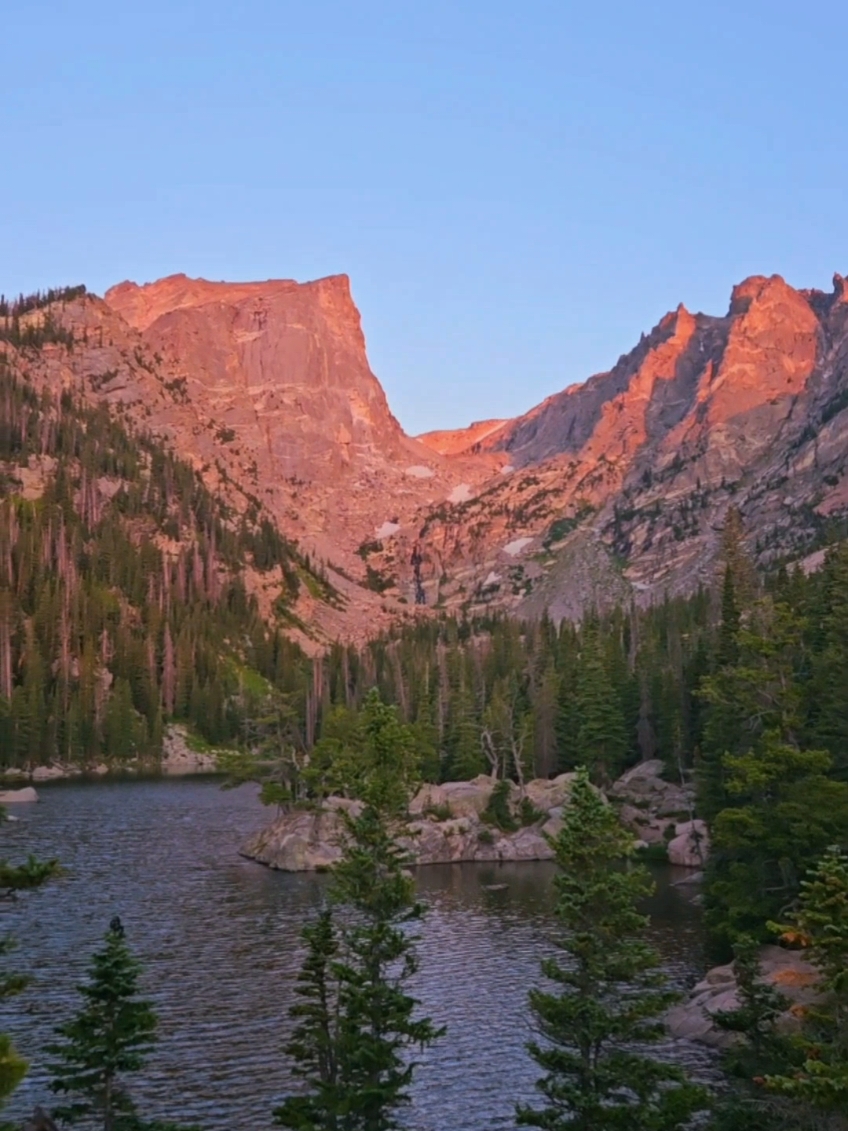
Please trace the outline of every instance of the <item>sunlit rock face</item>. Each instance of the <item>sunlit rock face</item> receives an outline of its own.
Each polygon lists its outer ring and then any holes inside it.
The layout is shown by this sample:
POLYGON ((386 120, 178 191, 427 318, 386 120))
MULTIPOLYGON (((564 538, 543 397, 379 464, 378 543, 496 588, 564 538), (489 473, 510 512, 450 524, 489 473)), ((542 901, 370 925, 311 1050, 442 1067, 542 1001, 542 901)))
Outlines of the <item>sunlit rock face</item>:
POLYGON ((388 407, 384 392, 369 367, 359 313, 352 300, 348 277, 339 275, 304 284, 287 281, 240 284, 216 283, 176 276, 145 286, 123 283, 106 292, 106 302, 140 332, 153 350, 171 359, 185 373, 192 396, 201 397, 220 424, 262 454, 265 473, 285 477, 312 478, 344 474, 352 465, 385 460, 402 460, 410 445, 388 407))
MULTIPOLYGON (((763 566, 780 557, 801 558, 815 545, 825 523, 848 512, 848 306, 845 280, 836 275, 832 293, 795 290, 779 277, 753 276, 734 288, 725 316, 693 315, 682 306, 668 315, 610 370, 552 396, 523 416, 467 438, 457 432, 456 443, 472 440, 474 450, 508 458, 507 473, 493 478, 476 497, 421 515, 425 533, 421 575, 446 605, 504 605, 525 614, 579 617, 586 606, 630 599, 647 601, 712 583, 721 528, 731 504, 740 510, 750 550, 763 566)), ((439 433, 438 447, 449 451, 454 440, 439 433)))
MULTIPOLYGON (((370 369, 361 322, 346 275, 309 282, 214 283, 177 275, 144 286, 122 282, 100 299, 91 296, 56 305, 50 315, 75 334, 72 352, 57 343, 31 352, 6 349, 11 364, 53 390, 71 387, 162 437, 238 512, 262 513, 311 554, 339 568, 333 579, 344 599, 332 608, 303 595, 298 616, 320 622, 321 638, 361 639, 422 607, 474 612, 497 606, 527 616, 580 617, 587 606, 657 599, 713 583, 720 532, 730 505, 739 509, 749 549, 762 566, 779 558, 804 559, 848 513, 848 287, 838 274, 831 292, 795 290, 779 277, 752 276, 733 289, 727 312, 718 316, 672 310, 608 371, 557 393, 515 420, 485 419, 464 429, 408 437, 392 414, 380 383, 370 369)), ((269 611, 274 594, 258 594, 269 611)))

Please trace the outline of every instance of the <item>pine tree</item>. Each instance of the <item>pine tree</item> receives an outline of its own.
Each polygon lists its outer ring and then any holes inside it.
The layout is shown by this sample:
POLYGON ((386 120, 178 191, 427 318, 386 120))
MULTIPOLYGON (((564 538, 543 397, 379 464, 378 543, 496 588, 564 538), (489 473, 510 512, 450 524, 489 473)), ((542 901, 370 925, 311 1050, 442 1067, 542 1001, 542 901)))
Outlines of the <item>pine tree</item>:
POLYGON ((70 1124, 95 1121, 105 1131, 135 1131, 139 1124, 135 1106, 124 1084, 124 1077, 142 1068, 155 1044, 156 1017, 151 1004, 138 996, 138 982, 141 966, 128 947, 122 922, 116 916, 110 924, 103 948, 93 955, 87 983, 78 987, 84 1002, 79 1014, 56 1030, 62 1041, 50 1045, 46 1051, 55 1058, 51 1088, 54 1092, 70 1097, 70 1102, 57 1108, 55 1114, 61 1120, 70 1124))
MULTIPOLYGON (((367 698, 364 724, 359 731, 359 759, 351 778, 363 807, 344 816, 343 856, 335 870, 333 888, 334 914, 324 913, 305 933, 308 950, 299 980, 299 1001, 291 1013, 297 1024, 288 1049, 305 1089, 286 1098, 275 1112, 275 1122, 294 1131, 392 1131, 399 1126, 398 1112, 406 1103, 416 1063, 409 1058, 411 1048, 428 1046, 442 1034, 429 1019, 415 1017, 417 1002, 406 990, 418 966, 414 938, 408 928, 423 912, 415 897, 407 853, 396 842, 415 782, 413 735, 375 692, 367 698)), ((350 767, 354 760, 342 751, 339 764, 350 767)))
POLYGON ((822 1112, 845 1113, 848 1109, 848 853, 834 845, 824 855, 808 880, 803 881, 798 908, 785 926, 772 925, 789 942, 800 942, 808 948, 812 960, 820 972, 820 988, 824 995, 824 1002, 806 1010, 802 1047, 805 1057, 803 1066, 792 1074, 770 1076, 766 1082, 774 1090, 799 1100, 822 1112))
POLYGON ((303 938, 307 945, 307 954, 297 980, 296 994, 300 1000, 290 1009, 290 1016, 297 1024, 285 1051, 293 1062, 293 1072, 305 1085, 303 1092, 287 1096, 274 1113, 274 1120, 277 1125, 297 1131, 337 1131, 342 1125, 344 1091, 339 1087, 338 1060, 338 973, 335 965, 339 947, 332 912, 325 908, 315 922, 304 927, 303 938))
POLYGON ((713 851, 707 868, 705 894, 706 919, 715 940, 731 944, 741 935, 749 934, 763 942, 769 938, 766 921, 777 916, 797 896, 802 877, 831 843, 843 841, 848 835, 848 784, 833 780, 829 775, 833 761, 825 751, 801 750, 780 740, 779 731, 769 731, 745 754, 725 756, 726 787, 733 804, 722 810, 713 824, 713 851))
POLYGON ((714 1108, 710 1125, 711 1131, 759 1131, 767 1127, 791 1128, 795 1126, 793 1104, 766 1092, 762 1086, 763 1078, 769 1073, 788 1071, 798 1060, 793 1040, 778 1025, 790 1005, 789 1000, 773 986, 763 981, 758 942, 749 936, 742 936, 734 947, 734 970, 738 1007, 733 1010, 717 1012, 711 1016, 717 1026, 734 1035, 733 1041, 723 1053, 722 1064, 730 1079, 730 1088, 720 1096, 714 1108))
POLYGON ((726 753, 736 753, 745 742, 745 718, 733 671, 739 660, 740 615, 736 600, 732 569, 728 566, 725 571, 722 594, 721 615, 716 653, 716 674, 705 682, 701 690, 702 699, 709 704, 701 754, 697 767, 698 805, 700 813, 710 823, 727 803, 723 759, 726 753))
POLYGON ((529 1052, 545 1074, 536 1084, 545 1099, 544 1107, 520 1106, 517 1110, 518 1125, 563 1131, 670 1131, 682 1127, 705 1102, 702 1090, 686 1082, 684 1071, 648 1055, 643 1048, 663 1037, 662 1015, 677 995, 668 991, 659 969, 660 958, 643 937, 649 920, 636 909, 653 888, 643 867, 619 867, 632 851, 632 837, 621 827, 616 816, 591 786, 586 769, 579 769, 562 829, 554 844, 558 868, 556 916, 560 930, 554 941, 567 960, 545 959, 541 971, 558 988, 554 991, 533 989, 529 1000, 542 1038, 528 1044, 529 1052))
POLYGON ((345 1131, 391 1131, 399 1126, 398 1111, 409 1102, 408 1091, 416 1067, 407 1050, 426 1047, 443 1034, 428 1018, 415 1017, 417 1002, 406 990, 418 967, 414 936, 409 933, 409 925, 419 919, 424 909, 414 898, 413 881, 408 871, 409 857, 399 848, 384 816, 369 803, 360 816, 347 819, 347 846, 335 875, 336 899, 351 913, 342 929, 343 958, 339 968, 339 1077, 344 1096, 346 1117, 340 1127, 345 1131))
POLYGON ((589 630, 581 659, 577 680, 576 714, 578 722, 577 743, 580 758, 588 767, 594 781, 601 783, 611 781, 622 771, 628 744, 621 706, 606 670, 594 630, 589 630))

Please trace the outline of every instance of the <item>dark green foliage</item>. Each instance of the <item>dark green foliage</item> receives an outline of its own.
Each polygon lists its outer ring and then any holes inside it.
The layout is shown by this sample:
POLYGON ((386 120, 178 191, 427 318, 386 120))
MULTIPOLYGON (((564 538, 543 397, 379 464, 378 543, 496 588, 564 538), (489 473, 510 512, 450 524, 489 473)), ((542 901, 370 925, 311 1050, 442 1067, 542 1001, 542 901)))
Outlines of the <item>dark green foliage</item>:
POLYGON ((402 817, 420 779, 420 751, 414 728, 401 721, 397 708, 384 703, 376 687, 368 693, 361 711, 355 712, 339 709, 312 752, 309 764, 303 776, 311 797, 319 798, 332 794, 353 798, 366 799, 388 818, 402 817))
POLYGON ((518 824, 509 807, 510 789, 510 783, 505 780, 499 780, 495 785, 486 808, 481 816, 483 821, 505 832, 514 832, 518 828, 518 824))
POLYGON ((166 1120, 148 1120, 140 1116, 126 1085, 126 1077, 141 1070, 155 1046, 157 1019, 150 1003, 139 997, 138 984, 141 966, 128 947, 122 922, 116 917, 111 922, 102 948, 93 955, 87 981, 78 988, 83 1000, 83 1007, 72 1020, 58 1027, 56 1033, 61 1039, 44 1050, 53 1057, 51 1090, 68 1099, 52 1112, 61 1123, 99 1126, 105 1131, 199 1131, 198 1127, 189 1127, 166 1120))
POLYGON ((591 785, 586 770, 580 769, 561 831, 555 842, 558 933, 553 941, 567 960, 545 959, 541 969, 556 990, 532 989, 529 999, 541 1037, 527 1047, 544 1074, 537 1084, 545 1100, 541 1107, 520 1106, 517 1123, 556 1131, 664 1131, 685 1127, 694 1112, 706 1105, 703 1090, 686 1082, 684 1072, 649 1055, 649 1046, 663 1035, 662 1015, 677 995, 667 990, 656 953, 643 938, 648 920, 636 909, 653 888, 644 868, 620 865, 632 851, 632 839, 591 785))
POLYGON ((731 1046, 725 1058, 726 1065, 733 1075, 750 1079, 786 1064, 791 1055, 791 1042, 779 1031, 777 1024, 780 1017, 789 1007, 789 1000, 771 985, 763 982, 759 956, 759 943, 749 936, 741 936, 734 948, 734 970, 739 1006, 736 1010, 720 1012, 713 1015, 715 1023, 724 1030, 741 1035, 742 1041, 731 1046))
POLYGON ((599 783, 613 781, 624 769, 627 741, 622 710, 601 654, 599 642, 594 632, 590 630, 585 640, 585 648, 578 674, 576 712, 578 720, 577 745, 582 761, 586 764, 593 779, 599 783))
POLYGON ((26 296, 22 294, 16 299, 7 300, 5 295, 0 295, 0 318, 4 318, 24 315, 31 312, 43 309, 56 303, 63 305, 72 302, 85 296, 88 288, 83 284, 58 288, 51 288, 44 292, 38 291, 26 296))
POLYGON ((55 1110, 57 1118, 71 1124, 93 1120, 106 1131, 131 1131, 137 1118, 134 1104, 125 1086, 125 1077, 143 1067, 155 1044, 156 1018, 150 1003, 138 997, 139 963, 130 952, 120 920, 115 918, 110 925, 103 948, 93 955, 88 981, 78 988, 84 1003, 76 1017, 57 1028, 57 1035, 62 1039, 45 1050, 54 1058, 51 1088, 56 1093, 68 1097, 68 1102, 55 1110))
POLYGON ((766 1079, 770 1088, 825 1113, 848 1113, 848 853, 834 846, 825 853, 810 877, 802 883, 799 904, 788 925, 777 928, 788 941, 801 942, 808 948, 811 959, 819 971, 823 1002, 806 1010, 801 1045, 803 1064, 794 1072, 771 1075, 766 1079))
POLYGON ((58 860, 42 861, 30 855, 24 865, 10 865, 6 860, 0 860, 0 898, 8 898, 20 891, 29 890, 39 887, 49 879, 58 874, 60 870, 58 860))
POLYGON ((292 1061, 294 1075, 303 1082, 303 1091, 287 1097, 273 1114, 278 1125, 300 1131, 333 1131, 338 1128, 344 1098, 339 1078, 338 1049, 339 1034, 337 1017, 338 973, 335 965, 339 948, 334 921, 330 910, 324 910, 315 921, 304 928, 303 938, 307 946, 307 954, 297 980, 296 994, 299 1000, 290 1010, 290 1017, 297 1023, 285 1050, 292 1061))
POLYGON ((735 1036, 734 1042, 725 1050, 722 1060, 731 1085, 717 1100, 710 1125, 711 1131, 752 1131, 773 1126, 788 1129, 797 1126, 792 1105, 768 1093, 762 1084, 767 1073, 787 1070, 799 1061, 793 1041, 779 1029, 779 1019, 789 1006, 789 1000, 773 987, 762 981, 758 943, 749 936, 742 936, 734 948, 734 967, 739 1005, 736 1010, 715 1013, 713 1017, 715 1023, 735 1036))
POLYGON ((417 1002, 408 992, 407 984, 417 969, 415 938, 409 928, 420 916, 423 908, 415 901, 407 854, 397 845, 398 821, 406 811, 414 782, 409 761, 392 757, 393 744, 407 740, 394 711, 373 694, 368 698, 361 752, 366 771, 357 773, 355 784, 363 809, 345 816, 343 858, 334 870, 332 907, 303 932, 308 952, 298 981, 298 1001, 291 1014, 297 1024, 287 1049, 304 1087, 286 1098, 274 1113, 276 1124, 297 1131, 391 1131, 400 1126, 399 1113, 409 1101, 408 1090, 416 1067, 409 1051, 429 1045, 441 1034, 429 1019, 415 1017, 417 1002))
POLYGON ((746 754, 726 757, 728 791, 732 803, 718 814, 713 827, 714 850, 707 870, 707 920, 717 937, 731 941, 747 933, 764 941, 768 938, 767 921, 776 917, 798 892, 801 878, 830 843, 848 836, 848 786, 827 776, 833 762, 827 752, 803 750, 781 741, 778 732, 770 731, 746 754))

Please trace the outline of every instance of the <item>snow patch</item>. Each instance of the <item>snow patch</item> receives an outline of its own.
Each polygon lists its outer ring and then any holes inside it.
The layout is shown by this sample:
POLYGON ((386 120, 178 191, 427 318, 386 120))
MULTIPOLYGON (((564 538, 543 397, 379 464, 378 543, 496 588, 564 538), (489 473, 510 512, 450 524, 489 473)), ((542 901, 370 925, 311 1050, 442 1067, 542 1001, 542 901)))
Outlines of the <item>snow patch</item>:
POLYGON ((405 469, 405 474, 408 476, 421 479, 432 478, 435 474, 433 470, 423 465, 414 465, 405 469))
POLYGON ((499 470, 502 475, 506 475, 511 473, 515 470, 514 465, 508 464, 503 466, 499 470))
POLYGON ((472 492, 469 484, 463 483, 454 488, 448 496, 447 501, 454 504, 469 501, 472 497, 472 492))
POLYGON ((517 555, 529 545, 533 541, 533 537, 523 537, 514 540, 509 543, 503 548, 503 552, 513 557, 517 555))
POLYGON ((498 583, 501 579, 500 575, 493 571, 490 571, 488 575, 483 582, 483 587, 487 587, 494 584, 498 583))
POLYGON ((400 530, 400 524, 395 522, 387 521, 375 530, 375 537, 378 539, 382 539, 390 537, 400 530))

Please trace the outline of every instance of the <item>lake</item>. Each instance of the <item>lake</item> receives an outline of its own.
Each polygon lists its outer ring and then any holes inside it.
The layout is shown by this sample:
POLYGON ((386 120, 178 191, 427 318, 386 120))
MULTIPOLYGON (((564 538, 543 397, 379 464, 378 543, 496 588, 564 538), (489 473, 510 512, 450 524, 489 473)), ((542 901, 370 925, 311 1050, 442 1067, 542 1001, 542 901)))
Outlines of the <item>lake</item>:
MULTIPOLYGON (((16 820, 2 827, 3 856, 17 862, 29 852, 59 858, 67 873, 45 888, 3 905, 3 931, 15 934, 20 947, 6 964, 33 975, 33 984, 21 997, 4 1002, 2 1026, 31 1061, 31 1071, 7 1111, 11 1119, 29 1113, 36 1102, 51 1104, 41 1051, 53 1028, 77 1008, 76 988, 113 915, 121 915, 131 945, 145 964, 144 990, 154 1001, 160 1020, 158 1051, 133 1086, 142 1113, 198 1123, 210 1131, 271 1131, 271 1108, 291 1083, 283 1048, 290 1027, 287 1015, 301 958, 299 935, 304 920, 320 906, 327 877, 273 872, 238 856, 240 845, 272 815, 257 800, 255 786, 226 792, 212 779, 60 783, 39 788, 40 804, 9 807, 16 820)), ((545 862, 504 865, 436 865, 416 870, 419 893, 430 910, 421 928, 421 966, 414 991, 436 1023, 449 1026, 446 1037, 424 1055, 406 1124, 415 1131, 481 1131, 512 1126, 515 1099, 532 1097, 536 1070, 523 1048, 531 1033, 526 1004, 550 926, 552 865, 545 862)), ((705 966, 700 911, 674 883, 683 873, 667 867, 655 870, 659 888, 650 905, 654 935, 672 981, 683 989, 699 978, 705 966)), ((713 1055, 699 1045, 668 1041, 662 1052, 698 1074, 709 1073, 713 1055)))

